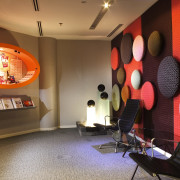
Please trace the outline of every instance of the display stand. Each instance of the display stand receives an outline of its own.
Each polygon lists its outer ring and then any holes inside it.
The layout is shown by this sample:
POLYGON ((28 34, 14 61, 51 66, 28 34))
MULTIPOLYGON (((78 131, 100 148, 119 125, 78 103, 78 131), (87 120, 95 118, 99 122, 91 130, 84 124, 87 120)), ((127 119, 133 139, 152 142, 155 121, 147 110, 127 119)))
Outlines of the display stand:
POLYGON ((32 109, 36 108, 35 104, 34 103, 31 98, 32 97, 30 97, 26 95, 13 95, 9 96, 7 95, 3 95, 5 96, 0 96, 0 109, 1 113, 3 111, 14 111, 26 109, 32 109))
POLYGON ((23 110, 27 109, 25 110, 30 109, 34 109, 38 106, 30 106, 32 107, 28 107, 18 108, 8 109, 4 109, 0 110, 0 112, 3 111, 14 111, 23 110))

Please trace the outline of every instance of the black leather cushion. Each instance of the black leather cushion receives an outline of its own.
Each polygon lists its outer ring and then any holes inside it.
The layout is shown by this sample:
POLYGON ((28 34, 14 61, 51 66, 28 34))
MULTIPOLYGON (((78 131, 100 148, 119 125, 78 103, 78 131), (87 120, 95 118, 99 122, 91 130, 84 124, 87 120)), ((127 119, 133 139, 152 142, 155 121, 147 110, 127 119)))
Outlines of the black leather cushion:
POLYGON ((156 174, 161 174, 180 178, 180 167, 174 165, 167 160, 160 159, 155 157, 151 157, 146 155, 135 153, 130 153, 129 156, 141 167, 152 176, 154 176, 154 172, 156 174))
POLYGON ((169 98, 174 96, 177 91, 179 87, 179 81, 180 75, 179 70, 179 66, 175 59, 171 56, 166 56, 161 62, 159 66, 158 71, 157 79, 160 92, 166 97, 169 98))
POLYGON ((121 47, 120 45, 121 54, 121 58, 124 64, 128 64, 132 59, 132 48, 133 42, 131 34, 127 33, 123 36, 123 37, 121 41, 121 47))
POLYGON ((175 150, 175 151, 169 160, 170 162, 176 166, 179 166, 180 168, 180 144, 179 142, 175 150))
POLYGON ((129 133, 131 130, 134 124, 137 114, 138 114, 140 101, 135 99, 128 99, 126 105, 122 114, 120 118, 119 125, 120 128, 122 132, 127 133, 129 133))

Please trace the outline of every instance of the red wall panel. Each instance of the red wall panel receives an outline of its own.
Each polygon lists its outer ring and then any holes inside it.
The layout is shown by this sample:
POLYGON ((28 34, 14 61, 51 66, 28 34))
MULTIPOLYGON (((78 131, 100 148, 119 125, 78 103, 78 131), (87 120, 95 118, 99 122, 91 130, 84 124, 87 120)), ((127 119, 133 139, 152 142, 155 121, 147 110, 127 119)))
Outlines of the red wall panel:
MULTIPOLYGON (((179 24, 180 16, 180 0, 172 0, 171 3, 172 3, 171 8, 172 6, 172 45, 173 55, 180 63, 180 50, 179 52, 180 44, 180 22, 179 24)), ((174 97, 174 104, 173 102, 174 108, 174 135, 175 133, 174 139, 178 141, 180 141, 180 138, 176 138, 178 137, 176 135, 180 136, 180 94, 176 97, 174 97)))

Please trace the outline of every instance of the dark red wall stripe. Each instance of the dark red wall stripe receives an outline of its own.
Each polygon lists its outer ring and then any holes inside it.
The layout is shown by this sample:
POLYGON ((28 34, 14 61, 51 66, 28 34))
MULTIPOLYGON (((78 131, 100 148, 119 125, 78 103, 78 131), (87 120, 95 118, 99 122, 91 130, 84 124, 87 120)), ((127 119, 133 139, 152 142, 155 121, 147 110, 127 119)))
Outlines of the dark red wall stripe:
POLYGON ((159 134, 156 136, 163 136, 163 138, 173 139, 174 126, 173 113, 173 98, 167 98, 162 95, 159 90, 157 80, 157 73, 160 62, 162 61, 164 57, 172 55, 172 38, 171 4, 171 0, 160 0, 147 11, 142 15, 142 34, 146 41, 146 46, 149 37, 152 32, 156 30, 160 32, 163 38, 163 47, 161 53, 156 57, 151 56, 147 49, 145 56, 143 60, 143 83, 149 81, 153 84, 155 88, 156 98, 156 103, 153 109, 149 111, 144 109, 144 127, 153 129, 159 134), (163 132, 160 135, 159 132, 163 132))

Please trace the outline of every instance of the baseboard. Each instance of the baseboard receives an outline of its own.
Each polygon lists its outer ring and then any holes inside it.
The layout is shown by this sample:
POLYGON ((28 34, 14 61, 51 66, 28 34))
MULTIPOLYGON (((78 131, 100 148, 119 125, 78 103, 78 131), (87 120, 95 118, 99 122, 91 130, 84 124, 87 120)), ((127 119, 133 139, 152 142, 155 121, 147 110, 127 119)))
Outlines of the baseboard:
POLYGON ((76 125, 65 125, 63 126, 59 126, 59 128, 76 128, 76 125))
POLYGON ((23 131, 18 132, 14 133, 7 134, 3 135, 0 135, 0 139, 2 139, 6 138, 20 135, 27 134, 35 132, 44 131, 50 131, 55 130, 59 128, 74 128, 77 126, 75 125, 70 125, 66 126, 62 126, 47 128, 40 128, 34 129, 23 131))
POLYGON ((58 127, 53 127, 49 128, 40 128, 40 131, 50 131, 58 129, 58 127))
POLYGON ((15 136, 26 134, 40 131, 40 129, 38 128, 36 129, 28 130, 24 131, 20 131, 20 132, 13 133, 2 135, 0 135, 0 139, 2 139, 15 136))

